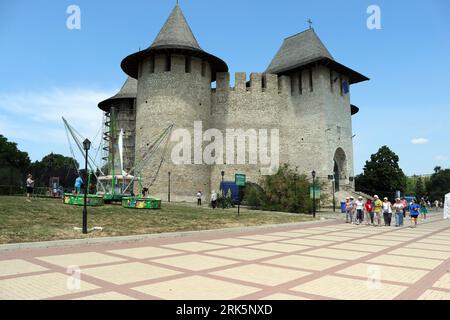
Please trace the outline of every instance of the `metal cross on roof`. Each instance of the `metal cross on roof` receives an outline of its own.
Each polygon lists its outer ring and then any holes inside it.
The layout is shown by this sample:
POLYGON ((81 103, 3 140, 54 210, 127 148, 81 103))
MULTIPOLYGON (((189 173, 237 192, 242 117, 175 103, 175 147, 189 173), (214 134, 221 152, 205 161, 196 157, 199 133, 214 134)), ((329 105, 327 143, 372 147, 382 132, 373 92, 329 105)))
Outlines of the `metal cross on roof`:
POLYGON ((311 19, 309 18, 307 21, 309 25, 309 29, 312 29, 312 23, 313 23, 311 19))

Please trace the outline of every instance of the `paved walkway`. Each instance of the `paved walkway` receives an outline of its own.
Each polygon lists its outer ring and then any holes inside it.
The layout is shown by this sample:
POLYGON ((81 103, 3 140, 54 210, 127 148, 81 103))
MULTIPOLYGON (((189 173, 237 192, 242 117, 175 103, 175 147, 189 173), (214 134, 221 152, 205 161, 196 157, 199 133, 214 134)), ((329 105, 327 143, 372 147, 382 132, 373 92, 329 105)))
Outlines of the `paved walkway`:
POLYGON ((436 215, 415 229, 407 228, 358 226, 346 224, 335 220, 318 223, 232 233, 204 234, 180 238, 153 239, 142 242, 46 249, 34 249, 0 253, 0 299, 186 299, 331 299, 450 299, 450 221, 445 221, 436 215), (81 283, 77 281, 77 271, 81 271, 81 283))

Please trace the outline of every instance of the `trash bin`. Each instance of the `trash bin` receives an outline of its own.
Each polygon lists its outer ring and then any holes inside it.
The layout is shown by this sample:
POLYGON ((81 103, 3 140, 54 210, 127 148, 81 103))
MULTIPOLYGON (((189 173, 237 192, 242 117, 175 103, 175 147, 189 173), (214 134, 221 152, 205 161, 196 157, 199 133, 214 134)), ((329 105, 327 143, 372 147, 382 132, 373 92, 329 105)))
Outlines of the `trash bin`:
POLYGON ((345 213, 346 211, 346 202, 345 201, 341 201, 341 213, 345 213))

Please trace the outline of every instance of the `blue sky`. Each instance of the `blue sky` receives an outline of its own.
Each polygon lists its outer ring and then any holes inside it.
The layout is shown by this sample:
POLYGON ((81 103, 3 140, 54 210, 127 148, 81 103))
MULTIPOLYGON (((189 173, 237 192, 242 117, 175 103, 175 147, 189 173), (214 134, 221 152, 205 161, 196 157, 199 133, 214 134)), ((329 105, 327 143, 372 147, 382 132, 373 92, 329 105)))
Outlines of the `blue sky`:
MULTIPOLYGON (((381 145, 389 145, 400 157, 400 165, 408 175, 430 173, 436 165, 450 167, 450 38, 450 0, 414 1, 381 1, 377 0, 323 1, 284 0, 272 1, 248 0, 180 0, 180 4, 191 27, 202 48, 227 62, 231 72, 244 71, 248 73, 264 71, 285 38, 307 28, 306 19, 311 18, 316 31, 336 60, 368 76, 372 80, 352 86, 352 102, 362 109, 353 119, 355 172, 360 173, 365 162, 381 145), (366 25, 368 5, 377 4, 381 10, 381 30, 369 30, 366 25)), ((36 161, 51 152, 70 154, 60 116, 64 116, 83 134, 92 138, 99 132, 102 114, 96 106, 99 101, 112 95, 119 89, 125 79, 119 63, 125 56, 151 44, 175 4, 175 0, 137 0, 117 1, 95 0, 60 0, 12 1, 0 0, 0 132, 16 143, 36 161), (81 8, 81 30, 66 29, 67 7, 74 4, 81 8)))

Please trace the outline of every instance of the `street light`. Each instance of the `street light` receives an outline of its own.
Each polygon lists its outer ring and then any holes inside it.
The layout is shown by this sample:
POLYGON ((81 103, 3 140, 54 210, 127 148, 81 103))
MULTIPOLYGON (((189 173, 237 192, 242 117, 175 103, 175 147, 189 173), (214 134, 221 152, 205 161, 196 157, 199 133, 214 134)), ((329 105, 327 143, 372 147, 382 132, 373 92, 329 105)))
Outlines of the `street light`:
POLYGON ((222 206, 224 210, 225 208, 225 203, 224 188, 224 178, 225 172, 223 171, 221 171, 222 183, 221 190, 222 188, 222 206))
MULTIPOLYGON (((83 234, 87 234, 88 233, 87 228, 87 202, 88 188, 90 187, 85 185, 84 192, 84 197, 83 216, 83 221, 82 230, 83 234)), ((87 139, 86 138, 83 142, 83 147, 85 151, 85 171, 87 175, 88 173, 88 167, 87 169, 88 161, 88 152, 91 146, 91 142, 87 139)))
POLYGON ((170 198, 171 194, 171 173, 169 170, 168 175, 168 201, 170 204, 171 200, 170 198))
POLYGON ((335 195, 335 176, 333 175, 329 175, 328 178, 332 183, 332 187, 333 201, 333 212, 336 212, 335 195))
POLYGON ((315 194, 315 181, 316 173, 313 169, 312 173, 313 181, 313 218, 317 217, 316 216, 316 211, 315 194))

